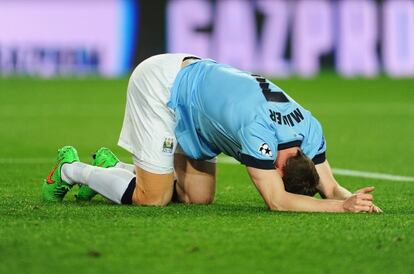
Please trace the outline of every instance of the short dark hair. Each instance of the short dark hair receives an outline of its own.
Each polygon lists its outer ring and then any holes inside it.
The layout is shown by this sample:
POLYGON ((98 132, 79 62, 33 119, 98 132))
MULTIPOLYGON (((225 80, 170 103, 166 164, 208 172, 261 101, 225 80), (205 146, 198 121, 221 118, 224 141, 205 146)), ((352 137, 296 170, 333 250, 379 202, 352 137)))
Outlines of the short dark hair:
POLYGON ((282 177, 286 191, 291 193, 305 195, 310 196, 314 196, 318 192, 317 187, 319 183, 319 176, 316 170, 314 163, 299 150, 298 150, 297 154, 288 158, 284 167, 283 178, 282 177))

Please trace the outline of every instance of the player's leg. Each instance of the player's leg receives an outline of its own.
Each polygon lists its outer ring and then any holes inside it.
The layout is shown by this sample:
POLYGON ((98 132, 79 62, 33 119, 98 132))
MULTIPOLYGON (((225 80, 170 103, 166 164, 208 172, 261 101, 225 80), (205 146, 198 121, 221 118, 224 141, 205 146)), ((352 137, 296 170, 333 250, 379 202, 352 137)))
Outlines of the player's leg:
POLYGON ((176 153, 175 156, 175 160, 174 164, 177 181, 175 185, 175 190, 180 202, 191 204, 209 204, 213 202, 215 193, 216 177, 216 165, 215 161, 200 161, 191 159, 183 154, 176 153))
POLYGON ((124 196, 128 196, 127 190, 131 184, 135 184, 135 174, 124 169, 116 168, 106 168, 94 166, 80 162, 76 162, 63 165, 61 171, 61 179, 71 185, 80 184, 88 186, 89 188, 116 203, 121 204, 127 204, 131 202, 126 201, 124 196))
POLYGON ((174 114, 167 106, 170 96, 170 89, 180 69, 181 63, 185 55, 175 54, 166 54, 152 57, 141 63, 134 71, 131 76, 128 87, 126 107, 124 120, 118 144, 132 154, 137 176, 137 182, 133 197, 133 204, 165 204, 169 202, 172 196, 174 169, 174 154, 177 144, 174 132, 176 123, 174 114))
MULTIPOLYGON (((82 175, 79 168, 85 168, 83 164, 67 165, 63 166, 63 176, 67 175, 71 178, 67 181, 74 181, 82 184, 77 197, 78 200, 90 200, 91 195, 95 195, 99 193, 113 201, 119 203, 127 204, 164 205, 168 204, 171 199, 172 187, 172 174, 163 174, 159 175, 148 172, 134 165, 127 164, 120 162, 113 152, 106 148, 100 148, 94 155, 93 165, 99 167, 108 168, 108 172, 102 172, 101 169, 97 170, 87 178, 86 174, 82 176, 76 176, 76 174, 82 175), (123 169, 129 171, 132 165, 136 170, 124 178, 114 178, 113 176, 125 175, 128 173, 117 171, 115 172, 111 169, 123 169), (133 174, 138 174, 135 180, 131 179, 133 174), (109 176, 103 178, 100 176, 109 176)), ((85 172, 90 169, 90 167, 86 167, 85 172)))
MULTIPOLYGON (((119 145, 132 153, 137 172, 138 183, 134 180, 135 175, 123 169, 113 168, 106 169, 92 166, 78 162, 73 157, 57 163, 56 182, 56 188, 46 185, 44 193, 48 193, 56 200, 55 194, 60 191, 65 193, 57 195, 60 201, 74 183, 80 183, 88 185, 89 187, 115 202, 122 203, 125 195, 138 204, 154 204, 163 205, 168 203, 171 198, 173 182, 173 160, 176 143, 174 135, 175 117, 172 111, 166 106, 170 96, 170 89, 180 69, 183 55, 177 54, 166 54, 152 57, 141 63, 134 71, 130 78, 127 95, 127 101, 124 122, 120 136, 119 145)), ((55 174, 55 168, 51 173, 55 174)))
POLYGON ((136 166, 137 176, 127 170, 113 167, 111 168, 101 168, 78 162, 73 163, 63 165, 62 170, 62 180, 70 184, 78 183, 86 185, 103 196, 116 203, 121 204, 158 205, 166 205, 170 202, 172 194, 173 177, 173 173, 167 174, 154 174, 146 171, 136 166))
POLYGON ((136 166, 136 186, 132 194, 131 199, 132 204, 141 205, 167 205, 171 200, 173 193, 173 185, 174 173, 172 172, 164 174, 158 174, 151 172, 145 170, 138 166, 136 166))
MULTIPOLYGON (((111 150, 107 148, 103 147, 94 152, 93 157, 92 165, 94 166, 106 168, 112 168, 112 167, 124 169, 130 172, 135 174, 135 167, 134 165, 121 162, 111 150)), ((87 185, 81 184, 79 188, 78 194, 76 196, 77 201, 89 201, 98 193, 92 189, 87 185)))
POLYGON ((135 174, 136 174, 135 165, 126 163, 121 161, 120 161, 113 167, 124 169, 129 171, 135 174))
POLYGON ((72 186, 78 183, 84 184, 111 200, 117 203, 123 203, 124 197, 127 194, 128 186, 134 182, 135 182, 135 175, 125 169, 113 168, 106 169, 106 168, 92 166, 81 162, 79 160, 76 149, 70 146, 66 146, 59 150, 59 151, 56 163, 49 174, 48 178, 43 185, 42 192, 44 200, 49 201, 61 201, 72 186))

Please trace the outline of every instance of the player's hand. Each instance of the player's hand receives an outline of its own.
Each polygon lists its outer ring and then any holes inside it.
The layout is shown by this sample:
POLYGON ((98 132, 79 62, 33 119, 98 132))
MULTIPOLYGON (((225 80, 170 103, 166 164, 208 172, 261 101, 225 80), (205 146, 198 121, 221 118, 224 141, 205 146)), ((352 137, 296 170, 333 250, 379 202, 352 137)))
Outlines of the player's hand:
MULTIPOLYGON (((374 191, 376 189, 373 187, 366 187, 361 189, 357 191, 355 192, 357 193, 369 193, 374 191)), ((374 204, 373 204, 370 211, 369 212, 377 213, 381 213, 383 212, 381 208, 380 208, 374 204)))
POLYGON ((382 209, 373 204, 372 208, 371 206, 371 211, 369 212, 378 213, 382 213, 383 212, 382 209))
POLYGON ((376 208, 377 208, 373 203, 373 197, 370 193, 374 191, 374 187, 366 187, 359 190, 353 195, 344 201, 343 206, 344 210, 347 212, 375 212, 376 208))

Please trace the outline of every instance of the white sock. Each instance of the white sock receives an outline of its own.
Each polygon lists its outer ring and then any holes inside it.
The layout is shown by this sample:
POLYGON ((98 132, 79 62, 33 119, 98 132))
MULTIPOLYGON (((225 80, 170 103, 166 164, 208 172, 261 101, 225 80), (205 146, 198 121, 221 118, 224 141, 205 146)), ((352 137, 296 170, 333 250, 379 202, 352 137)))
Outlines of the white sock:
POLYGON ((131 164, 123 163, 124 162, 119 162, 113 167, 125 169, 135 174, 135 165, 131 164))
MULTIPOLYGON (((70 164, 63 164, 61 170, 61 174, 62 180, 68 183, 74 185, 72 184, 81 183, 86 184, 88 183, 83 183, 83 179, 84 175, 82 175, 83 171, 85 167, 88 167, 88 165, 80 162, 74 162, 70 164)), ((88 171, 90 170, 85 170, 88 171)))
POLYGON ((73 163, 63 165, 61 171, 62 180, 70 184, 79 183, 87 185, 94 190, 103 196, 116 203, 120 204, 123 196, 131 181, 136 176, 127 170, 118 168, 109 168, 107 169, 93 166, 79 162, 75 162, 73 163))

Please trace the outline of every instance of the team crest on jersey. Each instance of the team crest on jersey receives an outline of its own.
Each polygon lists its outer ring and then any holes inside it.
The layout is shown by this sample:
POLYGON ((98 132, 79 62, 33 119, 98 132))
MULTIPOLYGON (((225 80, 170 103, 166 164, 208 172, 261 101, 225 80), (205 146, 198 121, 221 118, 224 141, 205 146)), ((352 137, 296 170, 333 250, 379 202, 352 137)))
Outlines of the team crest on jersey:
POLYGON ((271 156, 273 155, 271 150, 268 144, 266 143, 264 143, 260 146, 259 151, 262 155, 264 155, 269 157, 273 157, 271 156))
POLYGON ((172 154, 174 150, 174 138, 170 137, 166 137, 164 140, 163 144, 162 151, 167 154, 172 154))

